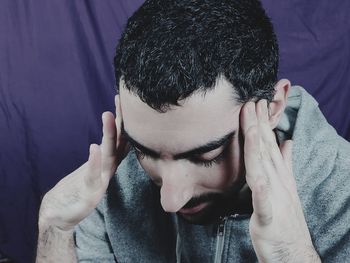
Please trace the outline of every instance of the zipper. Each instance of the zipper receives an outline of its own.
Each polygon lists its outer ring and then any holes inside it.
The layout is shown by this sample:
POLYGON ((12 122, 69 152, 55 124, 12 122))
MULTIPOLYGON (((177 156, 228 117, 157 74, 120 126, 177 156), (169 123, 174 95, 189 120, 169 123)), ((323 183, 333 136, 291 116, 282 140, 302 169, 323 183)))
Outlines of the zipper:
POLYGON ((225 218, 221 218, 220 222, 218 226, 217 233, 216 247, 216 251, 215 256, 214 263, 221 263, 222 259, 222 255, 223 251, 225 234, 225 225, 227 217, 223 217, 225 218))
POLYGON ((231 214, 229 217, 229 218, 234 219, 236 219, 242 216, 242 215, 235 213, 237 214, 231 214))

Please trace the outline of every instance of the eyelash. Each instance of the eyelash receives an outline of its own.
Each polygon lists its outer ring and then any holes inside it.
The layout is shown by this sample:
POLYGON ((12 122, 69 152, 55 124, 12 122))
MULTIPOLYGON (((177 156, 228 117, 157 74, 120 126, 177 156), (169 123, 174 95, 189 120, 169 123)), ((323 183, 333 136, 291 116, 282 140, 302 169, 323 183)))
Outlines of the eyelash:
POLYGON ((145 158, 145 157, 148 158, 152 158, 150 155, 146 154, 138 149, 134 146, 131 146, 133 149, 137 157, 141 160, 145 158))
POLYGON ((193 159, 191 160, 193 163, 201 165, 207 167, 211 167, 215 164, 217 164, 221 162, 224 158, 226 150, 223 150, 218 156, 210 160, 203 160, 193 159))
MULTIPOLYGON (((217 164, 221 162, 224 158, 225 157, 226 149, 224 149, 218 156, 210 160, 206 160, 192 159, 191 160, 193 163, 207 167, 211 167, 215 164, 217 164)), ((134 146, 132 146, 132 147, 135 152, 137 157, 141 160, 142 160, 145 158, 152 159, 156 159, 150 155, 143 152, 138 149, 134 146)))

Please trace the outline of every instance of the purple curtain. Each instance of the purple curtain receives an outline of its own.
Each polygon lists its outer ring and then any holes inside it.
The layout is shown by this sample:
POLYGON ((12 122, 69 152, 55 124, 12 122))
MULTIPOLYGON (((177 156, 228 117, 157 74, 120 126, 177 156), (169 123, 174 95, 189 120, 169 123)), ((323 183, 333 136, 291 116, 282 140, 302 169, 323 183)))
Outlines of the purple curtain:
POLYGON ((337 131, 341 135, 349 141, 350 137, 350 20, 349 11, 350 13, 350 1, 344 0, 336 0, 332 1, 322 0, 290 0, 286 1, 270 0, 262 0, 265 7, 272 20, 276 30, 279 41, 281 58, 280 63, 280 76, 291 80, 293 84, 301 85, 311 93, 319 103, 322 111, 328 120, 337 131))
MULTIPOLYGON (((29 262, 34 259, 37 230, 36 221, 41 198, 56 182, 86 161, 89 143, 99 143, 101 136, 101 112, 114 109, 113 99, 115 94, 113 68, 113 59, 115 47, 128 17, 143 1, 137 0, 73 1, 65 0, 37 1, 3 0, 0 4, 0 254, 4 254, 18 262, 29 262)), ((310 1, 292 0, 288 1, 264 0, 263 2, 275 25, 280 43, 281 55, 281 65, 280 76, 290 78, 293 83, 302 85, 316 97, 325 115, 342 136, 350 140, 350 113, 348 105, 350 96, 350 28, 348 16, 350 9, 350 1, 338 1, 314 0, 310 1)))

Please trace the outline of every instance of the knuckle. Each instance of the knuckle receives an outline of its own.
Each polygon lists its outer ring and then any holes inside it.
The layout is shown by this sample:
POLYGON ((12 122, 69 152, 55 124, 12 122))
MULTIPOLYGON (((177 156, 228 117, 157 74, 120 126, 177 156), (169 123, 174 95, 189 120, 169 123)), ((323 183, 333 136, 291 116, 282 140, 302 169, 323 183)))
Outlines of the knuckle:
POLYGON ((273 217, 272 215, 260 214, 259 217, 260 223, 263 225, 268 225, 272 223, 273 217))
POLYGON ((267 148, 262 148, 260 151, 259 156, 259 160, 263 161, 267 161, 270 162, 271 160, 271 158, 269 152, 267 148))
POLYGON ((254 140, 255 142, 255 140, 258 135, 258 127, 257 125, 253 125, 249 127, 246 132, 245 136, 246 140, 250 141, 254 140))

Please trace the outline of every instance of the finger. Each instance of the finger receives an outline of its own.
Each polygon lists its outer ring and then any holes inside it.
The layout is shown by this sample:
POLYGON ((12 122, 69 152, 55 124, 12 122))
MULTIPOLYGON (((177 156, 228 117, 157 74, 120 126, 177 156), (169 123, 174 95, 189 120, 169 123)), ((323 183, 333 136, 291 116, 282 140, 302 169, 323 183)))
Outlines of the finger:
POLYGON ((244 137, 248 131, 251 127, 256 126, 258 125, 257 120, 255 108, 255 103, 253 102, 247 102, 242 108, 240 116, 241 126, 243 133, 244 137))
POLYGON ((102 152, 103 158, 114 157, 115 157, 116 153, 115 140, 116 142, 116 128, 114 119, 114 115, 110 112, 105 112, 102 114, 103 130, 103 134, 101 146, 101 150, 102 152))
POLYGON ((272 129, 269 122, 269 117, 268 110, 267 101, 263 99, 258 102, 256 106, 257 117, 262 140, 261 141, 261 149, 264 149, 263 153, 267 155, 264 159, 271 161, 271 166, 275 168, 268 174, 271 180, 278 182, 279 180, 279 173, 285 170, 285 164, 279 147, 276 140, 275 134, 272 129))
POLYGON ((276 162, 281 162, 282 160, 282 156, 276 140, 275 134, 273 131, 271 126, 270 126, 268 109, 267 100, 263 99, 258 102, 256 106, 257 117, 262 139, 268 152, 271 156, 272 160, 276 162))
POLYGON ((95 191, 100 188, 101 184, 101 152, 100 148, 101 147, 96 144, 92 144, 90 145, 89 154, 89 158, 87 164, 87 172, 85 173, 84 180, 86 185, 89 190, 95 191))
POLYGON ((262 133, 262 139, 268 144, 272 144, 272 146, 277 146, 277 145, 274 132, 272 130, 271 126, 270 126, 268 109, 267 100, 263 99, 259 101, 258 101, 256 105, 257 121, 262 133))
POLYGON ((260 136, 257 124, 257 120, 255 108, 255 103, 251 102, 247 102, 243 107, 241 113, 241 125, 244 137, 244 159, 246 171, 246 177, 247 183, 251 187, 260 175, 262 177, 263 169, 261 162, 260 143, 260 136))
POLYGON ((117 165, 116 163, 117 157, 116 159, 117 154, 116 145, 116 128, 115 124, 114 115, 110 112, 104 112, 102 116, 103 126, 103 135, 101 147, 102 157, 102 178, 104 182, 109 182, 110 178, 114 175, 117 165))
POLYGON ((267 100, 263 99, 261 100, 259 100, 256 104, 256 110, 258 121, 263 122, 267 124, 269 123, 269 118, 268 109, 267 100))
POLYGON ((263 176, 262 173, 263 173, 263 169, 261 161, 260 149, 259 140, 260 142, 259 134, 257 128, 257 126, 251 126, 247 131, 245 135, 244 142, 244 160, 246 172, 246 180, 250 188, 251 187, 252 187, 256 180, 261 176, 263 176))
POLYGON ((273 216, 272 211, 272 207, 269 195, 269 187, 267 183, 263 178, 258 178, 260 179, 255 182, 253 189, 252 187, 252 197, 254 213, 256 221, 260 226, 266 226, 272 223, 273 216))

